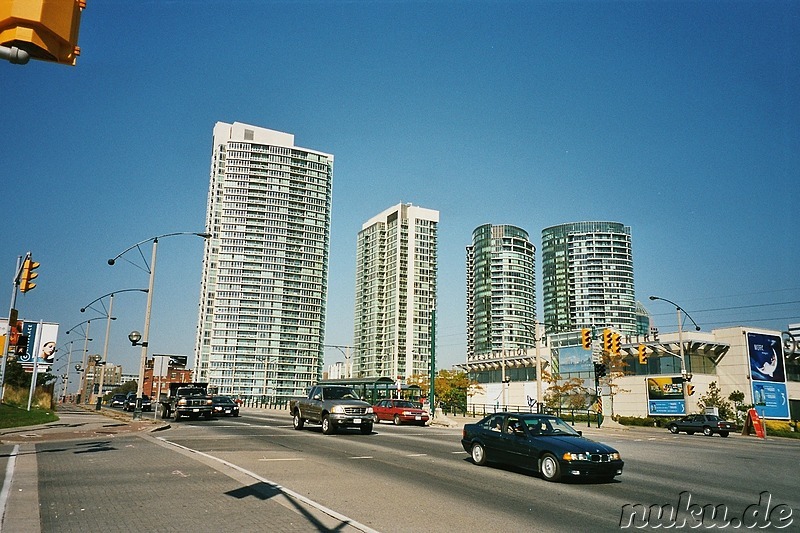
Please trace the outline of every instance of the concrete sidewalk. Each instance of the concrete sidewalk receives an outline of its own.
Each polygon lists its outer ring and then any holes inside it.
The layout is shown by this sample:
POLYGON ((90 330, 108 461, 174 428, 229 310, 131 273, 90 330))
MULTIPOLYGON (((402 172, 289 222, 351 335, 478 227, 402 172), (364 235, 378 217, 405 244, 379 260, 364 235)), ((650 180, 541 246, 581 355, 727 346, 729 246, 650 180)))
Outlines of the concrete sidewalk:
POLYGON ((0 532, 34 532, 83 533, 87 531, 191 531, 195 533, 233 530, 240 531, 311 532, 320 531, 363 532, 371 529, 242 470, 171 446, 156 438, 153 432, 170 427, 167 423, 150 419, 133 421, 130 414, 113 410, 93 411, 74 406, 62 406, 58 413, 61 418, 58 422, 36 426, 0 430, 0 457, 6 460, 0 503, 0 532))

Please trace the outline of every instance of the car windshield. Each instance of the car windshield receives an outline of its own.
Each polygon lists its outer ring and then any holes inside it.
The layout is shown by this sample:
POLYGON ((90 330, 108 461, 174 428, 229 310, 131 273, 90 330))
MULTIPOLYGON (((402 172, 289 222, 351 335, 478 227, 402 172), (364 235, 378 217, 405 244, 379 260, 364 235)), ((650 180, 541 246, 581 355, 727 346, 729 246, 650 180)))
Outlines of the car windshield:
POLYGON ((333 400, 338 399, 359 399, 355 393, 352 389, 344 387, 325 387, 323 390, 324 398, 333 400))
POLYGON ((535 436, 540 435, 555 435, 580 436, 578 432, 572 428, 569 424, 559 418, 545 417, 530 416, 523 418, 523 420, 530 433, 535 436))
POLYGON ((394 402, 394 406, 396 407, 403 408, 415 408, 415 405, 413 404, 409 401, 397 401, 399 402, 394 402))
POLYGON ((229 397, 225 396, 215 396, 214 400, 220 403, 233 403, 233 402, 229 397))

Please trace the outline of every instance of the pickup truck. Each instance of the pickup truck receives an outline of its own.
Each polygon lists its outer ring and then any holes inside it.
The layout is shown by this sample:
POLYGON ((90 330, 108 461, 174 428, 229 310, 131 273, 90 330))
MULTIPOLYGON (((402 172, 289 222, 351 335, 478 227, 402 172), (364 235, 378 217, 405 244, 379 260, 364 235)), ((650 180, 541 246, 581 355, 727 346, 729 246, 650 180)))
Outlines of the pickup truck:
POLYGON ((202 417, 207 420, 211 420, 213 411, 212 397, 208 392, 208 383, 170 383, 169 394, 161 396, 159 400, 162 419, 173 417, 176 422, 183 416, 194 418, 202 417))
POLYGON ((306 422, 321 424, 323 434, 327 435, 334 434, 338 428, 353 427, 359 427, 362 434, 371 434, 376 417, 370 404, 360 399, 353 389, 339 385, 315 385, 309 391, 307 397, 290 401, 289 409, 293 419, 293 427, 297 430, 302 430, 306 422))

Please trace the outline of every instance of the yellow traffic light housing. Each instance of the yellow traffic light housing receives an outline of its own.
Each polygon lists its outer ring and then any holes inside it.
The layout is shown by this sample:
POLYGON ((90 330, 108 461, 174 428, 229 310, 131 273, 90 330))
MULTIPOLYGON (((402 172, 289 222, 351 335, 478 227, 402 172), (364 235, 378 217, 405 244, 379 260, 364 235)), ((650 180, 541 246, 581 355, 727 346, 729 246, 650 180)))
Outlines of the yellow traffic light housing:
POLYGON ((38 273, 33 271, 40 266, 40 263, 33 261, 29 255, 25 260, 24 260, 20 277, 20 291, 24 293, 36 287, 36 284, 31 281, 38 277, 38 273))
POLYGON ((639 363, 642 365, 647 365, 647 361, 646 346, 645 344, 639 344, 638 347, 638 355, 639 363))
POLYGON ((85 0, 0 0, 0 45, 18 48, 28 53, 32 58, 64 64, 75 65, 80 49, 77 45, 81 14, 86 5, 85 0))
POLYGON ((584 349, 588 350, 592 350, 592 334, 591 329, 587 328, 583 328, 581 331, 581 344, 584 349))
POLYGON ((615 356, 619 356, 621 352, 621 335, 617 333, 612 333, 611 338, 611 354, 615 356))
POLYGON ((603 334, 603 350, 608 353, 611 353, 612 349, 612 336, 613 332, 609 329, 604 329, 603 334))

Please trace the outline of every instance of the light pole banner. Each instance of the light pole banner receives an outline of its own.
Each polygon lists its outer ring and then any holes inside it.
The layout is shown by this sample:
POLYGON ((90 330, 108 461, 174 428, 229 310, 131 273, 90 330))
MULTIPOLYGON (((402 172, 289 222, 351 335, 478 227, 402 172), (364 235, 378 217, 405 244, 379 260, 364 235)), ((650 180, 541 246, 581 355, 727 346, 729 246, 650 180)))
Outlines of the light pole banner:
POLYGON ((760 416, 764 418, 781 419, 789 419, 790 415, 783 354, 783 344, 780 336, 751 332, 747 332, 747 341, 753 403, 760 416))
POLYGON ((49 366, 53 364, 55 358, 58 328, 57 324, 40 324, 32 322, 24 322, 22 329, 22 334, 28 337, 27 348, 24 353, 17 354, 17 361, 21 364, 28 370, 32 369, 34 365, 34 351, 37 345, 37 336, 41 336, 41 340, 39 345, 40 353, 35 355, 39 358, 37 364, 41 372, 46 371, 49 366))

